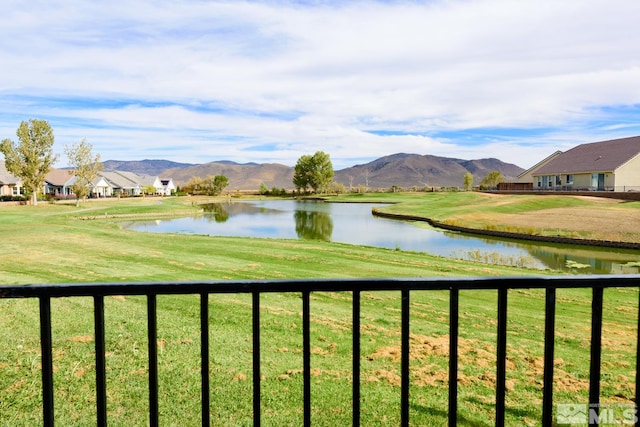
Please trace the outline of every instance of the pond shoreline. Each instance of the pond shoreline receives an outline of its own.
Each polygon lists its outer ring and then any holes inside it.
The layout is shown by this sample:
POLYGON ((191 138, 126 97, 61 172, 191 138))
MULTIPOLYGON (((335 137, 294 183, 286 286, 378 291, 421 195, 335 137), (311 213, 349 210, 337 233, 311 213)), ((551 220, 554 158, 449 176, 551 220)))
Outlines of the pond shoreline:
POLYGON ((392 219, 416 221, 426 222, 433 227, 454 231, 463 232, 473 234, 532 241, 567 244, 587 246, 605 247, 621 249, 640 249, 640 243, 589 239, 584 239, 556 236, 531 235, 530 234, 472 228, 448 224, 425 217, 411 215, 388 213, 373 209, 372 215, 392 219))

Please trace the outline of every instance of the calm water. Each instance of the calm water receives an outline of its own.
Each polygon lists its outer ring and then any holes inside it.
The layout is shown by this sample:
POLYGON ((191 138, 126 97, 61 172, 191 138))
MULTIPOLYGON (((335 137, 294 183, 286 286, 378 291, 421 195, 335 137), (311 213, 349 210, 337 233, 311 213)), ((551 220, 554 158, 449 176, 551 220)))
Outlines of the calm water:
POLYGON ((327 203, 308 201, 270 200, 266 201, 240 202, 206 205, 204 216, 126 223, 121 227, 134 230, 162 233, 172 233, 271 238, 313 239, 410 251, 426 252, 447 257, 475 260, 489 263, 530 267, 569 270, 579 273, 617 274, 624 273, 640 273, 640 251, 603 249, 565 245, 550 245, 503 239, 495 239, 445 231, 432 228, 423 223, 387 219, 372 216, 371 211, 376 204, 355 204, 327 203))

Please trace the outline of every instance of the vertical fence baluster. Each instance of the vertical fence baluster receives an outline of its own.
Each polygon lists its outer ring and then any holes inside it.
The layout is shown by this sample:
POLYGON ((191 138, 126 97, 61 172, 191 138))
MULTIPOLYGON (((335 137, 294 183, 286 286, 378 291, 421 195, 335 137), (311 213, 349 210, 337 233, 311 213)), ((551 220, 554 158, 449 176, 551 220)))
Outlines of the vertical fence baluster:
POLYGON ((42 370, 43 418, 43 426, 54 426, 54 407, 53 384, 52 340, 51 321, 51 302, 50 297, 40 297, 40 323, 42 370))
POLYGON ((159 418, 158 393, 158 375, 157 352, 157 315, 156 294, 148 294, 147 297, 148 349, 149 379, 149 404, 150 426, 158 426, 159 418))
MULTIPOLYGON (((601 364, 601 344, 602 322, 603 298, 603 287, 594 287, 592 290, 592 314, 591 337, 590 383, 589 394, 589 403, 590 411, 593 410, 596 414, 600 414, 598 409, 600 390, 601 364)), ((590 425, 597 425, 594 418, 593 420, 590 415, 590 425)))
POLYGON ((508 291, 506 287, 501 287, 498 291, 498 314, 497 337, 497 353, 496 376, 496 426, 500 427, 504 426, 505 410, 505 395, 506 373, 506 366, 507 318, 507 299, 508 291))
POLYGON ((543 399, 542 426, 552 425, 553 417, 553 386, 554 364, 555 324, 556 292, 556 288, 547 288, 545 298, 545 322, 544 345, 544 362, 543 385, 543 399))
POLYGON ((636 413, 635 426, 640 427, 640 411, 639 413, 640 405, 640 341, 640 289, 639 288, 638 299, 638 315, 637 324, 636 359, 636 371, 635 394, 635 403, 636 413))
POLYGON ((353 330, 352 335, 352 343, 353 351, 352 360, 353 366, 352 371, 352 408, 353 426, 360 426, 360 290, 353 290, 352 313, 352 326, 353 330))
POLYGON ((401 327, 401 425, 407 427, 409 426, 409 399, 410 371, 409 367, 410 337, 410 292, 407 288, 402 290, 401 327))
POLYGON ((450 338, 449 343, 449 380, 448 423, 449 427, 455 427, 457 424, 457 389, 458 367, 458 336, 459 314, 459 288, 451 288, 450 293, 450 303, 449 314, 450 318, 449 331, 450 338))
POLYGON ((259 291, 255 290, 252 293, 252 324, 253 346, 253 423, 254 427, 259 427, 261 424, 261 396, 260 383, 261 379, 260 366, 260 295, 259 291))
POLYGON ((200 294, 200 317, 201 339, 201 399, 202 427, 208 427, 210 424, 210 395, 209 372, 209 310, 208 293, 204 292, 200 294))
POLYGON ((107 421, 106 383, 105 342, 104 307, 104 297, 95 295, 94 298, 94 316, 96 367, 96 396, 97 426, 107 426, 107 421))
POLYGON ((306 290, 302 292, 303 301, 302 314, 303 351, 303 397, 304 426, 311 426, 311 403, 310 368, 310 292, 306 290))

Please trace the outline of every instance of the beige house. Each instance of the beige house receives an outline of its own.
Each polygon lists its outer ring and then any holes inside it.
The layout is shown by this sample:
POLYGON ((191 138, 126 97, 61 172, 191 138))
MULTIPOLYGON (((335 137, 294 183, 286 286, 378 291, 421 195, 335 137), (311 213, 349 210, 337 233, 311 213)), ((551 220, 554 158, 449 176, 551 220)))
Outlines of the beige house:
POLYGON ((534 189, 543 190, 580 190, 603 191, 640 191, 640 136, 631 137, 579 145, 563 153, 555 153, 523 174, 530 174, 534 189))
POLYGON ((54 196, 68 196, 72 194, 71 186, 74 180, 74 177, 72 171, 60 169, 54 169, 52 168, 45 177, 44 193, 54 196))
POLYGON ((7 171, 4 161, 0 161, 0 196, 13 196, 22 194, 22 189, 21 182, 19 178, 14 176, 7 171))
POLYGON ((534 180, 533 176, 533 172, 534 172, 551 161, 563 152, 558 150, 554 153, 541 161, 527 170, 523 172, 517 176, 517 183, 532 183, 534 180))

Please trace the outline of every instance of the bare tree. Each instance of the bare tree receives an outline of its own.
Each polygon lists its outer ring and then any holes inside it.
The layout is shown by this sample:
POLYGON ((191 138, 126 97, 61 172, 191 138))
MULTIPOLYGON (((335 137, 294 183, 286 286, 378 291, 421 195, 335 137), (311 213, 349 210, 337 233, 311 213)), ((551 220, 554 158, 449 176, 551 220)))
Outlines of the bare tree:
POLYGON ((76 206, 79 206, 81 199, 85 199, 92 191, 91 184, 99 175, 103 171, 104 167, 100 160, 100 154, 92 155, 92 145, 86 142, 84 138, 80 143, 74 144, 70 147, 65 147, 65 152, 68 158, 69 164, 73 169, 68 172, 76 177, 72 185, 72 190, 76 196, 76 206))

